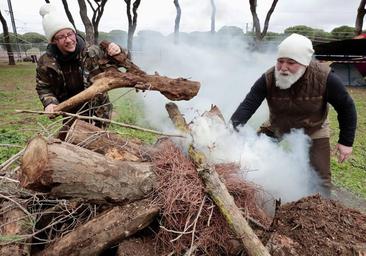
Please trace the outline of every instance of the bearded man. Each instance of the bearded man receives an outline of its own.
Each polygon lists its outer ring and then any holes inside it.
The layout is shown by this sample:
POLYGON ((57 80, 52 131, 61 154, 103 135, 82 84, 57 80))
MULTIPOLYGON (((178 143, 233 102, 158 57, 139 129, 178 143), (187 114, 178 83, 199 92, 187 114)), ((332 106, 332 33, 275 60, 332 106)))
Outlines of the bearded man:
POLYGON ((331 187, 330 154, 330 144, 329 140, 330 134, 329 124, 327 119, 328 111, 328 103, 332 105, 337 113, 340 131, 338 142, 335 148, 339 163, 344 162, 351 155, 356 129, 357 117, 354 103, 341 81, 330 69, 327 65, 312 60, 313 50, 312 42, 304 36, 297 34, 292 34, 281 42, 278 47, 277 63, 257 80, 244 100, 239 106, 231 117, 231 121, 236 131, 239 125, 244 125, 256 111, 265 98, 269 108, 269 119, 260 127, 259 131, 275 138, 280 138, 293 129, 302 129, 311 139, 312 143, 310 149, 310 163, 321 179, 323 188, 323 195, 330 195, 331 187))

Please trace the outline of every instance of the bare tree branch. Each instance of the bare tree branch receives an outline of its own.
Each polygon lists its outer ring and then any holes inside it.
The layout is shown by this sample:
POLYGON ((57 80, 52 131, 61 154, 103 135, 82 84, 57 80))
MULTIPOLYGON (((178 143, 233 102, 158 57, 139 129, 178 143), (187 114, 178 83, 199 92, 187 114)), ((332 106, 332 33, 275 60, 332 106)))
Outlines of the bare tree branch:
POLYGON ((11 65, 15 65, 14 53, 13 52, 11 47, 9 33, 7 23, 0 10, 0 20, 2 24, 3 30, 3 36, 7 52, 9 61, 8 64, 11 65))
POLYGON ((69 9, 68 5, 67 0, 62 0, 62 1, 66 15, 67 15, 68 19, 72 24, 75 30, 76 31, 77 31, 73 17, 69 9))
POLYGON ((128 20, 128 39, 127 43, 128 57, 131 58, 131 53, 133 46, 133 36, 137 26, 137 10, 140 4, 141 0, 136 0, 133 2, 132 9, 132 15, 131 12, 131 0, 124 0, 126 4, 127 8, 126 8, 128 20))
POLYGON ((366 0, 361 0, 359 6, 357 10, 357 13, 355 25, 355 33, 356 35, 360 35, 362 32, 363 24, 363 20, 366 12, 365 5, 366 4, 366 0))
POLYGON ((176 9, 177 14, 176 14, 174 30, 174 43, 179 43, 179 31, 180 23, 181 13, 181 9, 179 4, 179 0, 174 0, 174 4, 176 9))
POLYGON ((260 22, 258 16, 256 12, 257 2, 257 0, 249 0, 251 13, 252 13, 253 21, 253 27, 255 34, 256 41, 261 41, 265 36, 267 32, 269 24, 270 18, 277 4, 278 0, 273 0, 272 4, 268 12, 267 13, 264 25, 264 28, 262 32, 261 33, 260 22))

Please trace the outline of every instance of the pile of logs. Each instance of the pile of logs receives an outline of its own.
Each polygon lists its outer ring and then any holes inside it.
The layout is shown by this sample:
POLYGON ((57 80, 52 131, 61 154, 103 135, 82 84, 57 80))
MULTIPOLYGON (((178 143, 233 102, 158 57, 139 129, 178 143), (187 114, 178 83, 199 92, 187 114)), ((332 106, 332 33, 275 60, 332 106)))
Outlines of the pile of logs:
MULTIPOLYGON (((110 247, 128 243, 127 238, 150 225, 159 213, 159 207, 153 204, 151 195, 156 185, 154 169, 150 157, 158 147, 144 144, 134 140, 127 140, 114 133, 105 131, 81 120, 76 120, 68 133, 65 141, 37 136, 28 143, 21 160, 19 179, 22 188, 39 193, 50 200, 61 199, 68 201, 70 211, 77 208, 81 203, 90 203, 98 206, 98 210, 94 216, 83 222, 61 235, 57 235, 52 242, 41 248, 34 247, 35 241, 32 242, 32 235, 41 232, 23 225, 24 219, 29 219, 29 222, 36 221, 32 213, 28 212, 26 204, 21 209, 17 204, 2 217, 3 226, 2 233, 3 237, 28 237, 20 241, 1 245, 0 255, 99 255, 110 247)), ((203 154, 191 147, 190 152, 191 157, 206 187, 207 192, 219 208, 230 227, 249 255, 269 255, 268 251, 257 237, 235 204, 227 189, 213 168, 208 165, 203 154)), ((35 226, 41 230, 54 224, 49 222, 51 218, 42 217, 35 226)), ((45 206, 41 215, 54 211, 59 205, 49 208, 45 206)), ((169 104, 170 108, 175 110, 178 118, 179 112, 175 105, 169 104)), ((125 255, 122 248, 119 255, 125 255)), ((141 250, 145 248, 142 243, 141 250)), ((171 117, 173 112, 169 111, 171 117)))

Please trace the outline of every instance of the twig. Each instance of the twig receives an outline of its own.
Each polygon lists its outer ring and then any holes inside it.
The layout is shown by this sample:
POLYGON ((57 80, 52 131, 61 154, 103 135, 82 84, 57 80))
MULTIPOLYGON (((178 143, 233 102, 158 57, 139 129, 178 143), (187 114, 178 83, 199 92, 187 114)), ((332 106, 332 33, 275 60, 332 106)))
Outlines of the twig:
POLYGON ((32 214, 26 209, 18 203, 18 202, 11 198, 7 196, 0 194, 0 198, 1 197, 16 204, 21 210, 29 216, 30 215, 32 214))
MULTIPOLYGON (((140 127, 133 125, 122 123, 107 119, 97 117, 93 116, 93 117, 79 115, 61 111, 57 112, 53 112, 52 114, 55 115, 64 115, 74 117, 78 119, 85 120, 90 120, 97 121, 114 124, 122 127, 127 128, 138 130, 145 132, 147 132, 158 135, 173 137, 185 137, 184 135, 174 134, 169 134, 145 128, 140 127)), ((17 114, 18 113, 24 113, 37 114, 50 115, 50 113, 49 113, 42 111, 21 110, 15 110, 17 114)))
POLYGON ((196 250, 197 246, 195 245, 194 244, 194 234, 196 229, 196 225, 199 217, 201 214, 203 207, 204 204, 206 199, 206 196, 204 196, 198 212, 196 218, 195 218, 193 227, 192 232, 191 245, 189 249, 185 255, 190 256, 193 251, 196 250))
POLYGON ((4 162, 0 165, 0 171, 4 170, 19 158, 23 153, 25 149, 20 150, 18 153, 17 153, 4 162))
POLYGON ((6 177, 0 176, 0 179, 4 179, 15 183, 20 183, 18 182, 20 181, 16 180, 6 177))

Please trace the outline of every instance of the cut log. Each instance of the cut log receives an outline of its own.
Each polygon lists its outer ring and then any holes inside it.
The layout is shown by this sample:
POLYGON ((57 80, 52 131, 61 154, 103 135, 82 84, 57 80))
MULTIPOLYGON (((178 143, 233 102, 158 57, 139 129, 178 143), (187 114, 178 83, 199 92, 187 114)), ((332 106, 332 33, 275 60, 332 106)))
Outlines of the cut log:
POLYGON ((24 236, 29 235, 31 232, 30 228, 32 223, 29 216, 14 203, 12 202, 4 202, 1 206, 2 215, 0 219, 0 234, 1 238, 0 243, 0 255, 5 256, 26 256, 30 255, 31 248, 29 243, 31 239, 24 239, 24 236))
POLYGON ((147 200, 142 200, 120 207, 115 207, 74 230, 72 232, 61 238, 41 252, 36 256, 54 256, 93 255, 98 255, 109 247, 117 244, 126 238, 132 235, 146 227, 150 224, 159 211, 159 207, 150 206, 150 202, 147 200))
POLYGON ((80 198, 88 201, 97 203, 114 202, 125 202, 137 200, 146 197, 152 190, 155 183, 155 175, 152 169, 151 163, 130 162, 115 160, 109 160, 105 156, 71 144, 59 141, 47 142, 42 136, 37 136, 28 143, 21 161, 20 184, 24 187, 38 191, 47 192, 52 196, 59 198, 80 198))
POLYGON ((75 121, 68 132, 65 141, 88 149, 105 155, 109 158, 112 159, 128 161, 142 161, 149 159, 148 151, 152 150, 150 146, 142 144, 140 140, 134 139, 123 139, 120 135, 104 130, 84 121, 80 120, 75 120, 75 121))

